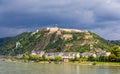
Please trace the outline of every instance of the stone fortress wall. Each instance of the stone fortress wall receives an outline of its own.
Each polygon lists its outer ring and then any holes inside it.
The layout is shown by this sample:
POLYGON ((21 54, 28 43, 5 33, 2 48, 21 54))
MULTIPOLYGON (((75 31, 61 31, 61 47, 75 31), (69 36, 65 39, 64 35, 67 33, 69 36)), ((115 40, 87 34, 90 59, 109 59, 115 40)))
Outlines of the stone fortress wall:
POLYGON ((67 29, 55 27, 47 27, 46 29, 50 31, 50 33, 56 32, 56 31, 60 30, 60 31, 73 32, 89 32, 87 30, 83 30, 73 29, 67 29))

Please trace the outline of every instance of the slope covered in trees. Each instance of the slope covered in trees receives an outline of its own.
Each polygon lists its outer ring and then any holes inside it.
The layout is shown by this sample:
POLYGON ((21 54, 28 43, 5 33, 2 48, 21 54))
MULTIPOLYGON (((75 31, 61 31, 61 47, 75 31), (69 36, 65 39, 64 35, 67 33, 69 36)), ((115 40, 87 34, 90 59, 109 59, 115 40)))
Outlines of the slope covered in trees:
POLYGON ((15 55, 20 54, 29 53, 33 50, 45 50, 47 52, 56 52, 60 51, 65 52, 87 52, 91 51, 104 50, 109 51, 109 50, 111 46, 111 44, 106 40, 95 34, 88 31, 71 30, 67 29, 57 28, 45 28, 43 29, 35 31, 37 32, 23 33, 17 36, 9 38, 4 38, 0 39, 0 54, 3 55, 15 55), (16 43, 20 42, 19 43, 19 44, 16 43))

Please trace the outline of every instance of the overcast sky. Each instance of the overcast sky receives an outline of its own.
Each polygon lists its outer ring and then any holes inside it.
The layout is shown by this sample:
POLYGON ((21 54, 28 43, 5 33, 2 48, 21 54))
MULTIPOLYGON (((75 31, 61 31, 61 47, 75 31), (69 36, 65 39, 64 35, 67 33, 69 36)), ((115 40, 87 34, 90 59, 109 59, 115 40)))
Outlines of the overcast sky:
POLYGON ((99 35, 104 38, 107 39, 111 40, 115 40, 119 39, 120 41, 120 0, 0 0, 0 37, 14 36, 19 34, 23 32, 34 31, 39 28, 50 26, 53 26, 53 24, 58 24, 59 27, 70 28, 83 29, 81 30, 86 29, 98 34, 99 35))

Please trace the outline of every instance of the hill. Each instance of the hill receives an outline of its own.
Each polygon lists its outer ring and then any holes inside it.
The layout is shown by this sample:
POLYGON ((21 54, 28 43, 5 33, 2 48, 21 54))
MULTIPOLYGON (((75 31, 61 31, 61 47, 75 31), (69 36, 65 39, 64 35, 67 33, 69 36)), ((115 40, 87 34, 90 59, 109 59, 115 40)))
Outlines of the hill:
POLYGON ((0 54, 3 55, 14 55, 26 53, 30 53, 33 50, 45 50, 47 52, 61 52, 59 51, 64 52, 85 52, 94 51, 94 52, 102 50, 109 51, 109 50, 111 46, 111 44, 106 40, 102 38, 96 34, 86 30, 67 29, 63 28, 51 27, 47 27, 49 28, 45 28, 35 31, 37 32, 26 32, 14 37, 6 38, 1 38, 0 41, 0 54))
POLYGON ((109 41, 111 44, 120 46, 120 40, 109 40, 109 41))

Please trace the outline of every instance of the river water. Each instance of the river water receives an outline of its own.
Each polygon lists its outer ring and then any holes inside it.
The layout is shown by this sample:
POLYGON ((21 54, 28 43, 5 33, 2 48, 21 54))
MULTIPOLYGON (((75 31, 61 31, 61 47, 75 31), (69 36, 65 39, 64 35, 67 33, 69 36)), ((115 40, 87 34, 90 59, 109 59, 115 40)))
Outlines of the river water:
POLYGON ((30 63, 24 63, 14 62, 0 61, 0 74, 120 74, 120 67, 110 66, 88 66, 84 65, 72 64, 46 64, 30 63))

